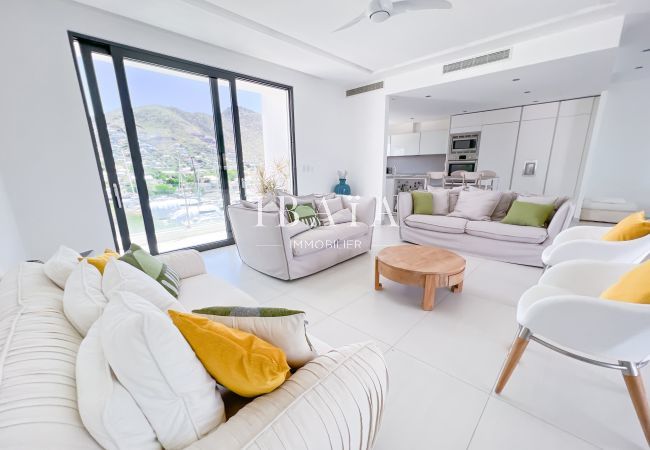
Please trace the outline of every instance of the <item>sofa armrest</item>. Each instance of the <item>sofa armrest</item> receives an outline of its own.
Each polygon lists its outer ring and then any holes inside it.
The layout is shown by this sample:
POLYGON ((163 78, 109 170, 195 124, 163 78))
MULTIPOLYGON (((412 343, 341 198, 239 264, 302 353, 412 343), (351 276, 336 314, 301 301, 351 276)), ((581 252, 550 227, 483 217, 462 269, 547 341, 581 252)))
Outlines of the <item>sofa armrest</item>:
POLYGON ((398 195, 398 203, 397 212, 399 224, 401 227, 405 218, 412 214, 413 208, 412 196, 410 192, 400 192, 398 195))
POLYGON ((204 261, 200 253, 195 250, 191 249, 189 250, 183 250, 157 255, 157 259, 167 265, 178 274, 181 279, 188 278, 206 273, 206 269, 204 261))
POLYGON ((552 241, 559 233, 568 228, 570 224, 573 217, 573 213, 575 209, 575 205, 569 201, 565 201, 555 213, 547 229, 548 235, 548 240, 552 242, 552 241))
POLYGON ((239 205, 229 205, 228 213, 236 245, 241 259, 250 267, 272 276, 283 279, 289 279, 287 258, 284 245, 283 230, 295 230, 289 225, 285 225, 278 211, 268 212, 252 209, 239 205))
POLYGON ((332 448, 372 448, 380 425, 388 388, 388 373, 382 353, 374 343, 368 342, 346 346, 319 356, 296 372, 281 386, 273 392, 257 398, 240 410, 224 424, 188 447, 189 450, 232 450, 251 447, 268 449, 323 448, 325 443, 332 442, 332 448))
POLYGON ((346 196, 341 196, 343 206, 352 210, 355 215, 357 222, 361 222, 366 224, 369 226, 373 226, 376 216, 376 198, 372 197, 346 196))

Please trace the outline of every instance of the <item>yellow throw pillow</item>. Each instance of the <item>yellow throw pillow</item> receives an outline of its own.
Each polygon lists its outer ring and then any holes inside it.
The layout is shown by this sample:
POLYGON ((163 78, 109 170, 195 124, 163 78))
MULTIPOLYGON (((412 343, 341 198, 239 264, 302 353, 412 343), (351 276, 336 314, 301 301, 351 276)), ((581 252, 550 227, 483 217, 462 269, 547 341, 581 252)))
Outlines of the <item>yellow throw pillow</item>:
POLYGON ((646 304, 650 304, 650 261, 646 261, 621 277, 618 282, 610 287, 602 293, 600 297, 604 299, 634 303, 646 304))
POLYGON ((611 241, 623 241, 632 240, 643 237, 650 234, 650 221, 646 220, 645 219, 644 211, 639 211, 628 216, 623 219, 603 236, 602 240, 611 241))
POLYGON ((211 376, 220 384, 237 394, 246 397, 252 397, 270 392, 282 384, 290 375, 289 367, 284 352, 252 334, 231 328, 198 315, 169 310, 172 321, 181 332, 211 376))
POLYGON ((106 265, 111 258, 119 258, 120 254, 111 249, 105 249, 103 254, 91 257, 87 257, 86 260, 87 262, 97 268, 102 275, 106 265))

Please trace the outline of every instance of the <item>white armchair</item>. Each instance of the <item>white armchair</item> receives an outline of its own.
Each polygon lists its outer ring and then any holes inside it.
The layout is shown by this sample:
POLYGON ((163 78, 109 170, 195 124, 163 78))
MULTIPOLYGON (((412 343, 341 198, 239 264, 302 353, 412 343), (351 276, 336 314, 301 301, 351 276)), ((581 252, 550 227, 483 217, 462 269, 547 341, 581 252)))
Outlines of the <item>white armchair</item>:
POLYGON ((546 248, 542 254, 542 261, 547 266, 553 266, 561 262, 578 259, 585 259, 603 261, 631 263, 638 263, 644 260, 650 253, 650 235, 637 239, 626 241, 603 241, 602 236, 613 227, 585 226, 577 226, 565 230, 558 234, 551 245, 546 248))
POLYGON ((501 393, 531 339, 562 354, 587 363, 621 371, 646 439, 650 445, 650 414, 643 382, 639 370, 650 361, 650 305, 613 301, 599 298, 600 293, 613 284, 625 273, 634 268, 634 264, 611 262, 577 260, 562 263, 549 269, 541 278, 538 284, 527 290, 520 299, 517 310, 517 319, 520 329, 495 388, 496 394, 501 393))

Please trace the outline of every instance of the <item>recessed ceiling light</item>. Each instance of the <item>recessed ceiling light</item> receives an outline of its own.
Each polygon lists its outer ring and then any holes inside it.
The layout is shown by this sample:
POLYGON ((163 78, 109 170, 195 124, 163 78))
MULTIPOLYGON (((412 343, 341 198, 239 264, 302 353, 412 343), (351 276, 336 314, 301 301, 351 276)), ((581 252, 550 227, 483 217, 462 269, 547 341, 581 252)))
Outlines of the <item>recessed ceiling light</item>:
POLYGON ((410 120, 414 120, 414 117, 410 117, 410 120))
POLYGON ((529 94, 532 92, 529 90, 525 91, 524 90, 524 94, 529 94))
POLYGON ((520 78, 513 78, 512 81, 515 82, 520 81, 520 78))
POLYGON ((425 95, 425 98, 431 98, 431 95, 425 95))
POLYGON ((647 49, 643 49, 642 52, 650 52, 650 48, 645 48, 647 49))
POLYGON ((645 67, 643 66, 637 66, 636 65, 635 70, 642 69, 645 67))
POLYGON ((533 104, 534 103, 540 102, 537 100, 533 100, 533 104))
POLYGON ((468 111, 466 110, 461 111, 464 113, 465 113, 468 111))

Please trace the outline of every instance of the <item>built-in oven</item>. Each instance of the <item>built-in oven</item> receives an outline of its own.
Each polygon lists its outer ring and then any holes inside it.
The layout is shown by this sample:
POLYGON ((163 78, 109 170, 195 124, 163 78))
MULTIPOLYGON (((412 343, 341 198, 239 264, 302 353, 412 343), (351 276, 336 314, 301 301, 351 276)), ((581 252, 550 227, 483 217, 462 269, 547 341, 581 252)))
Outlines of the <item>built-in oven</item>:
POLYGON ((452 173, 461 170, 469 172, 476 172, 477 161, 467 160, 457 160, 455 161, 448 161, 447 175, 451 176, 452 173))
POLYGON ((450 137, 450 141, 449 158, 452 160, 474 160, 478 159, 478 154, 480 138, 480 132, 475 133, 453 134, 450 137))

